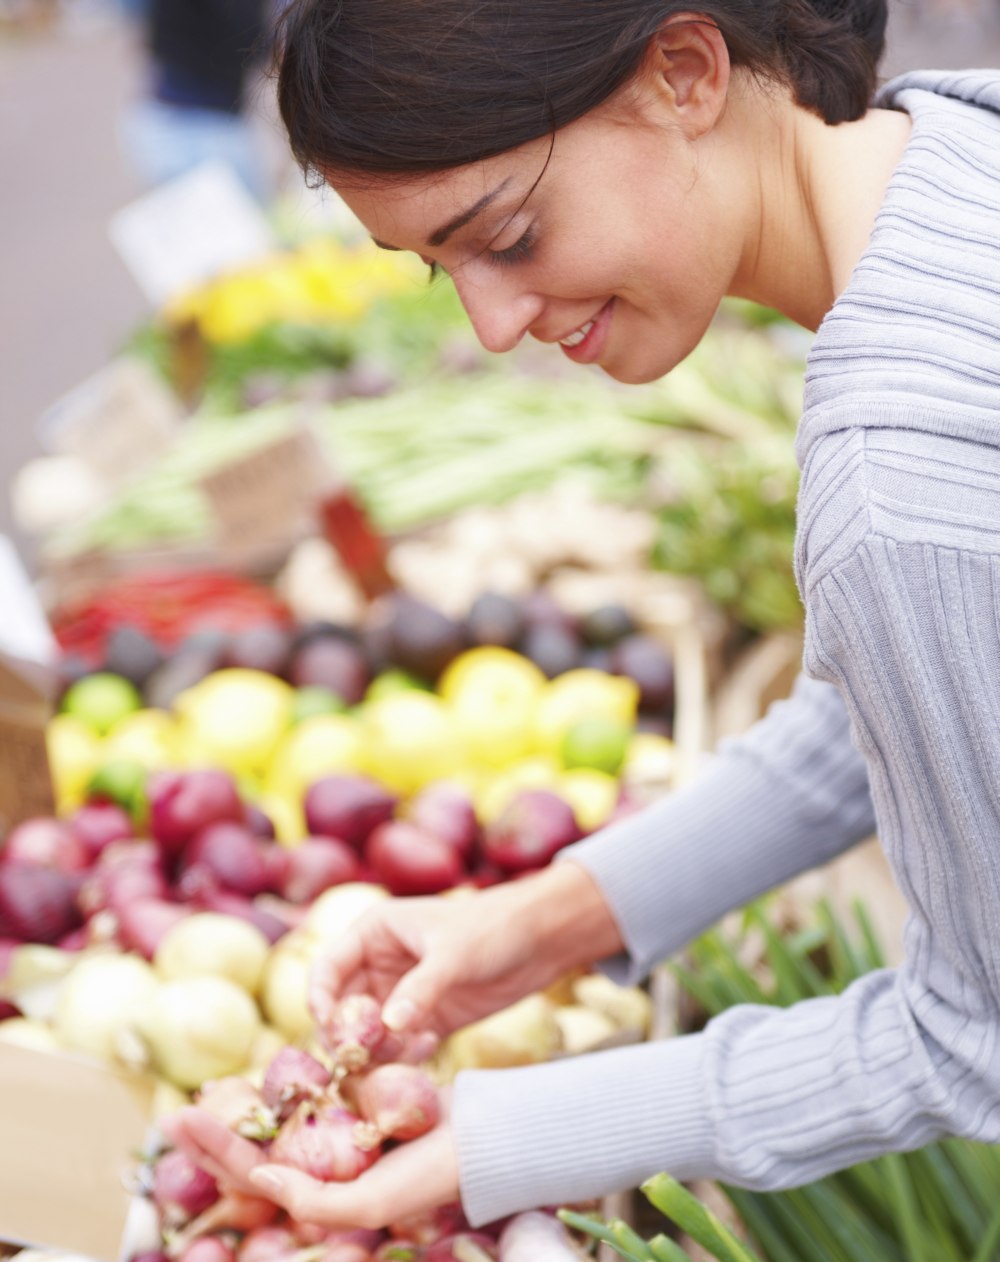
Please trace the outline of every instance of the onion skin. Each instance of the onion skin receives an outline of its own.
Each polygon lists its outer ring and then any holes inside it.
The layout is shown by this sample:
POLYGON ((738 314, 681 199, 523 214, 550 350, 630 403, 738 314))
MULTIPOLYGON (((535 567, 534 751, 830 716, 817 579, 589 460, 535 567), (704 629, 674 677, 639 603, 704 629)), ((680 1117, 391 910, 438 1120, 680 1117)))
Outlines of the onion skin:
POLYGON ((583 835, 570 805, 555 793, 543 788, 519 792, 497 819, 484 828, 482 850, 486 861, 508 873, 517 873, 546 866, 560 849, 581 839, 583 835))
POLYGON ((430 1131, 440 1119, 440 1103, 437 1091, 430 1079, 416 1066, 401 1064, 386 1064, 378 1066, 363 1076, 347 1082, 344 1089, 351 1093, 351 1101, 365 1121, 373 1125, 384 1139, 413 1140, 430 1131))
POLYGON ((314 1099, 332 1082, 332 1075, 320 1062, 303 1050, 289 1046, 282 1049, 271 1061, 265 1073, 261 1090, 261 1095, 266 1106, 274 1111, 281 1120, 285 1120, 303 1100, 314 1099))
POLYGON ((381 1153, 377 1145, 369 1151, 358 1147, 353 1137, 359 1121, 356 1115, 334 1104, 320 1105, 306 1103, 299 1106, 271 1143, 268 1155, 270 1161, 294 1167, 323 1182, 348 1182, 356 1178, 373 1164, 381 1153))
POLYGON ((374 780, 364 776, 332 775, 317 780, 307 791, 304 804, 306 823, 310 834, 337 838, 360 851, 374 828, 392 817, 399 799, 374 780))
POLYGON ((219 1199, 219 1189, 213 1177, 198 1166, 182 1151, 174 1149, 161 1156, 154 1166, 152 1197, 164 1226, 171 1229, 181 1226, 205 1211, 219 1199))
POLYGON ((129 814, 115 802, 91 801, 79 807, 69 818, 69 824, 86 848, 93 862, 110 844, 131 839, 135 836, 135 829, 129 814))
POLYGON ((54 818, 38 817, 23 821, 11 830, 0 849, 0 863, 33 866, 65 873, 82 872, 90 866, 92 856, 86 845, 69 824, 54 818))
POLYGON ((249 1126, 254 1126, 265 1113, 266 1108, 261 1094, 246 1078, 236 1075, 230 1075, 204 1084, 198 1096, 197 1106, 220 1121, 230 1129, 240 1133, 249 1126))
POLYGON ((280 891, 283 897, 293 904, 310 903, 328 888, 357 880, 361 867, 357 854, 346 842, 330 837, 310 837, 287 853, 287 870, 280 891))
POLYGON ((479 825, 472 799, 462 787, 443 780, 429 785, 413 797, 406 807, 405 818, 416 827, 451 846, 465 863, 470 862, 479 834, 479 825))
POLYGON ((191 914, 192 909, 159 899, 140 899, 123 906, 118 916, 117 937, 122 946, 141 955, 147 960, 152 960, 157 948, 165 935, 179 921, 185 919, 191 914))
POLYGON ((392 894, 399 896, 418 896, 439 893, 458 885, 464 879, 464 869, 460 855, 449 844, 405 821, 393 820, 382 824, 372 832, 365 846, 365 859, 392 894))
POLYGON ((171 1241, 167 1251, 171 1258, 183 1257, 185 1250, 198 1238, 215 1232, 224 1231, 250 1232, 257 1228, 269 1225, 278 1216, 279 1210, 278 1206, 266 1199, 246 1195, 235 1191, 225 1193, 212 1205, 180 1231, 171 1241))
POLYGON ((79 873, 68 873, 48 868, 11 862, 0 866, 0 937, 9 937, 21 941, 52 945, 81 925, 83 917, 77 903, 81 883, 79 873))
POLYGON ((292 1230, 290 1226, 272 1225, 257 1228, 247 1234, 242 1241, 237 1252, 238 1262, 284 1262, 297 1252, 302 1242, 292 1230))
POLYGON ((288 863, 288 852, 273 843, 258 838, 244 824, 226 820, 211 824, 199 830, 184 849, 184 867, 199 865, 208 869, 222 888, 248 898, 263 893, 274 893, 281 887, 288 863))
POLYGON ((190 771, 165 771, 154 773, 147 782, 151 833, 169 857, 179 854, 196 833, 210 824, 225 821, 240 823, 245 819, 245 808, 239 797, 234 780, 227 773, 217 770, 194 770, 190 771))
POLYGON ((389 1033, 381 1018, 381 1004, 370 995, 357 994, 348 996, 338 1005, 329 1024, 320 1027, 319 1033, 324 1045, 334 1058, 338 1065, 349 1072, 354 1072, 367 1066, 389 1033))
POLYGON ((195 1240, 186 1248, 181 1256, 181 1262, 233 1262, 236 1257, 236 1251, 234 1247, 229 1241, 218 1235, 205 1235, 195 1240))
POLYGON ((158 846, 153 841, 125 841, 110 844, 102 853, 81 889, 79 903, 84 915, 88 918, 108 907, 117 914, 130 903, 145 898, 168 900, 170 892, 158 846))
POLYGON ((388 1226, 389 1234, 395 1238, 415 1244, 424 1248, 468 1228, 468 1224, 459 1203, 451 1203, 417 1214, 408 1216, 388 1226))

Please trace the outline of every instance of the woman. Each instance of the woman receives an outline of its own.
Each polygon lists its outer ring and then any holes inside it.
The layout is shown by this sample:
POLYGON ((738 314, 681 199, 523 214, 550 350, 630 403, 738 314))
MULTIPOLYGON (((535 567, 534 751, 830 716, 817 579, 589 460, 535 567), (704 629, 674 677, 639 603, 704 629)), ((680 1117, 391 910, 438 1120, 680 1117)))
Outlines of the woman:
POLYGON ((796 1185, 879 1153, 914 1148, 949 1133, 1000 1142, 1000 192, 1000 73, 914 74, 890 84, 868 110, 886 19, 880 0, 714 0, 692 12, 668 0, 497 0, 479 7, 448 0, 305 0, 288 17, 280 84, 282 110, 297 158, 336 187, 381 245, 414 251, 449 273, 485 347, 505 352, 527 333, 628 383, 666 374, 699 342, 724 294, 757 299, 816 331, 797 450, 803 468, 796 567, 807 615, 804 672, 792 696, 681 792, 567 851, 550 871, 466 901, 401 901, 369 915, 317 972, 312 1002, 319 1013, 347 990, 374 990, 395 1029, 443 1034, 593 960, 622 980, 638 978, 725 912, 878 831, 910 908, 904 966, 867 975, 844 994, 780 1010, 740 1006, 699 1034, 539 1067, 459 1075, 449 1119, 428 1137, 394 1151, 354 1184, 324 1187, 291 1170, 255 1166, 257 1154, 192 1110, 176 1121, 174 1135, 197 1157, 312 1221, 376 1225, 460 1195, 474 1225, 528 1206, 580 1199, 635 1184, 659 1169, 762 1189, 796 1185))

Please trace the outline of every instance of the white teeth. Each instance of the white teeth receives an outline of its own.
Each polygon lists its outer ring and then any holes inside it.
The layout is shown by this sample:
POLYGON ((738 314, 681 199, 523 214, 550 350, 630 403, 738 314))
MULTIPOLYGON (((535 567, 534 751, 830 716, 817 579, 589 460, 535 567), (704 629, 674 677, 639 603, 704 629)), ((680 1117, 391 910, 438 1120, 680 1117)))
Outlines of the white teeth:
POLYGON ((594 322, 592 319, 579 329, 560 341, 560 344, 566 347, 574 347, 580 344, 585 338, 593 326, 594 322))

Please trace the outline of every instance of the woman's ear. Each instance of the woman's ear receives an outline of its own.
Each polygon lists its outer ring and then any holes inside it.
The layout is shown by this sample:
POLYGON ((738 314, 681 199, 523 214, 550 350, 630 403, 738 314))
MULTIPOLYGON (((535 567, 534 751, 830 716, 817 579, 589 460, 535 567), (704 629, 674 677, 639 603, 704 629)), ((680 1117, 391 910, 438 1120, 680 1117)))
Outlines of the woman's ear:
POLYGON ((667 19, 650 42, 644 67, 649 85, 674 114, 676 122, 688 139, 694 139, 712 129, 724 109, 731 71, 728 49, 721 32, 713 20, 704 14, 680 12, 667 19))

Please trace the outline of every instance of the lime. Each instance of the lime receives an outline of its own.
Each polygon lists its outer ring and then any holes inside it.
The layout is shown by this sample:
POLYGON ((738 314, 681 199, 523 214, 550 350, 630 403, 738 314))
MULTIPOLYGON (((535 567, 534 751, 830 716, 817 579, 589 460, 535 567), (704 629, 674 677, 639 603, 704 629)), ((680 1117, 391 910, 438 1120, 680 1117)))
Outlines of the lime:
POLYGON ((87 787, 87 796, 91 798, 106 798, 116 803, 129 813, 134 821, 140 821, 145 818, 147 807, 145 788, 148 770, 141 762, 119 758, 104 762, 92 777, 87 787))
POLYGON ((401 692, 412 691, 430 691, 426 682, 410 672, 399 668, 393 668, 382 672, 373 679, 368 688, 365 695, 365 701, 375 700, 401 692))
POLYGON ((567 769, 584 768, 593 769, 615 776, 620 771, 627 753, 632 733, 631 725, 618 719, 603 717, 593 717, 579 720, 566 731, 561 744, 562 761, 567 769))
POLYGON ((317 685, 308 685, 297 689, 292 701, 291 712, 291 721, 294 726, 315 716, 342 714, 347 707, 342 697, 330 689, 317 685))
POLYGON ((80 679, 70 686, 63 698, 61 708, 64 713, 70 714, 86 723, 98 734, 104 735, 125 716, 139 709, 142 704, 140 693, 132 682, 119 675, 108 672, 99 672, 80 679))
POLYGON ((536 736, 539 749, 561 757, 564 737, 574 725, 585 719, 602 718, 631 726, 635 722, 640 691, 634 681, 590 668, 583 668, 567 672, 548 683, 539 701, 536 728, 536 736))

